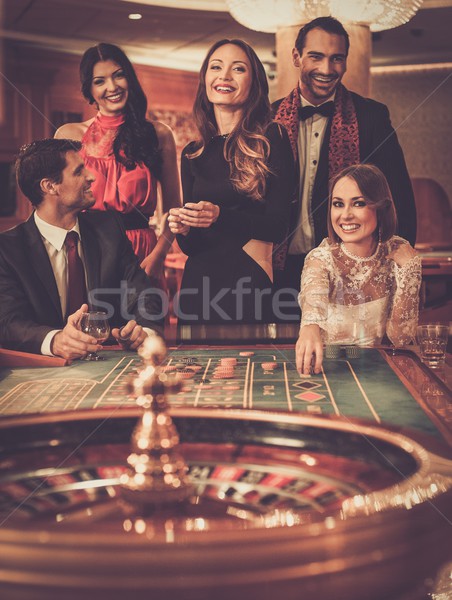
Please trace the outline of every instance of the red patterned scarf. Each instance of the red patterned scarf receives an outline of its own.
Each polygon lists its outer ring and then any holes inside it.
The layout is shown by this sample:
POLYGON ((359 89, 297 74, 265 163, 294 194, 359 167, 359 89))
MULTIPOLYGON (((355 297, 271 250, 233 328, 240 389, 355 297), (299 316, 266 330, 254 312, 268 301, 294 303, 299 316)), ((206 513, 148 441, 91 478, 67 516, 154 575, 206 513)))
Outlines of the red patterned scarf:
MULTIPOLYGON (((340 83, 336 91, 329 143, 328 175, 330 179, 343 168, 360 162, 358 124, 355 109, 350 92, 340 83)), ((280 104, 274 119, 284 125, 287 130, 295 160, 298 165, 298 145, 299 123, 298 111, 301 106, 300 91, 297 86, 280 104)), ((288 245, 286 241, 274 248, 274 257, 273 261, 275 269, 283 269, 288 245)))

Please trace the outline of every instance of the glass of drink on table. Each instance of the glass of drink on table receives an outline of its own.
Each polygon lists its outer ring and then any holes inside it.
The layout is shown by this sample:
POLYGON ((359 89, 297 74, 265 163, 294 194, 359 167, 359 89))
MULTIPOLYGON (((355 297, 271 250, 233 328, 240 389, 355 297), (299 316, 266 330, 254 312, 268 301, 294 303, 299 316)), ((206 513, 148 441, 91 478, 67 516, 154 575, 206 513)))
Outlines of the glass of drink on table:
POLYGON ((448 337, 448 326, 439 324, 425 324, 417 327, 417 340, 419 345, 422 361, 431 368, 439 368, 443 367, 445 363, 446 349, 448 337))
MULTIPOLYGON (((80 330, 86 333, 97 339, 98 343, 101 344, 107 340, 110 333, 110 327, 106 312, 92 311, 91 312, 83 313, 80 322, 80 330)), ((103 358, 96 353, 98 352, 89 352, 82 360, 93 361, 103 360, 103 358)))

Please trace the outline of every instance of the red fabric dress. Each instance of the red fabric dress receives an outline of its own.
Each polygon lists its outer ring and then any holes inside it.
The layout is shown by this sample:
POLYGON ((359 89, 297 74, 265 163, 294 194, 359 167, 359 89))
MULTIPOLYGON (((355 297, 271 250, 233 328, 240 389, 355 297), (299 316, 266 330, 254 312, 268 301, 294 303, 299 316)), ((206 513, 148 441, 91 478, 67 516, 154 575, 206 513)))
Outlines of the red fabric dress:
POLYGON ((93 210, 114 210, 128 216, 139 228, 130 228, 126 225, 127 233, 136 254, 141 262, 151 251, 155 247, 157 239, 154 231, 147 226, 148 221, 155 211, 157 199, 157 180, 145 165, 139 164, 132 170, 128 171, 125 166, 117 162, 113 153, 113 144, 118 128, 124 121, 123 115, 109 117, 98 113, 82 138, 82 148, 81 152, 86 166, 95 176, 96 180, 92 186, 93 193, 96 200, 93 210))

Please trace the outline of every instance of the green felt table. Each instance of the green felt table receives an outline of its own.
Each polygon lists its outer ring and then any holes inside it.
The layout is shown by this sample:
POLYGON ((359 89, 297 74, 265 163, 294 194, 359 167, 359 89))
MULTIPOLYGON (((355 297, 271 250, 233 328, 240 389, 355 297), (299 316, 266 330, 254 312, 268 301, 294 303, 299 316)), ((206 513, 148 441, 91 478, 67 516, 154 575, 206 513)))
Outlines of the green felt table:
MULTIPOLYGON (((431 372, 420 364, 416 356, 409 352, 399 352, 396 357, 382 349, 361 349, 359 358, 347 359, 344 352, 339 359, 324 359, 322 374, 301 378, 295 368, 293 346, 272 345, 268 346, 190 347, 170 348, 166 362, 170 369, 182 369, 196 364, 197 372, 184 381, 182 391, 170 397, 173 405, 208 407, 300 411, 315 415, 336 415, 348 418, 358 418, 410 429, 434 436, 450 443, 450 430, 445 418, 448 391, 431 372), (217 378, 214 371, 224 357, 233 357, 238 360, 231 377, 217 378), (267 362, 276 362, 276 369, 267 369, 262 366, 267 362), (253 352, 253 356, 241 356, 245 351, 253 352)), ((140 368, 141 362, 137 354, 116 350, 104 350, 102 354, 105 360, 97 362, 76 361, 67 367, 0 369, 0 415, 110 407, 114 410, 134 405, 134 399, 126 395, 124 383, 140 368)))

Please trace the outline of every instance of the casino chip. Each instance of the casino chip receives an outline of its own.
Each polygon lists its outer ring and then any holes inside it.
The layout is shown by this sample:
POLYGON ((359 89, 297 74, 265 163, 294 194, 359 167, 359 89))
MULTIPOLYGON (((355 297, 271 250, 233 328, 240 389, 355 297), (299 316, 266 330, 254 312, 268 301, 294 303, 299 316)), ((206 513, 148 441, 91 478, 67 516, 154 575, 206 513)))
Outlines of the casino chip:
POLYGON ((195 357, 184 357, 180 358, 180 360, 181 362, 186 364, 189 365, 196 363, 197 363, 197 358, 195 357))
POLYGON ((346 358, 348 359, 352 359, 359 358, 361 354, 361 349, 357 346, 346 346, 345 348, 346 358))
POLYGON ((340 358, 342 350, 341 351, 341 346, 336 344, 328 344, 325 346, 324 357, 330 359, 336 359, 340 358))
POLYGON ((177 369, 177 374, 183 379, 188 379, 195 376, 195 371, 187 367, 188 368, 177 369))
POLYGON ((276 362, 263 362, 265 363, 261 363, 261 367, 265 370, 272 370, 276 369, 278 365, 277 364, 276 362))
POLYGON ((227 366, 231 365, 235 366, 237 363, 237 359, 234 357, 225 357, 220 359, 220 363, 222 366, 227 365, 227 366))
POLYGON ((195 371, 196 372, 198 372, 203 369, 203 366, 197 363, 190 363, 186 366, 189 368, 195 371))
POLYGON ((245 357, 249 357, 254 356, 254 352, 250 351, 241 351, 239 354, 239 356, 245 357))

